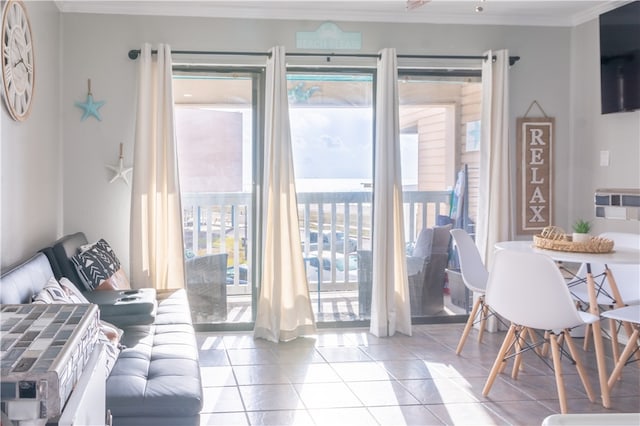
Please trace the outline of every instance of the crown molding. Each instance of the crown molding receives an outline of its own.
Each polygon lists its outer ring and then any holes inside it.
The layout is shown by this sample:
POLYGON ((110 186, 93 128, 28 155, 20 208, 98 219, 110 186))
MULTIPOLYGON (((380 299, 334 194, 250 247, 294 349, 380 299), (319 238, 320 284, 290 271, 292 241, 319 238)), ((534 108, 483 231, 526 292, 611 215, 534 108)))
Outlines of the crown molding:
MULTIPOLYGON (((548 26, 572 27, 596 18, 602 13, 627 3, 632 0, 584 1, 595 5, 570 16, 555 14, 550 1, 538 1, 549 6, 533 13, 518 13, 518 8, 498 14, 491 14, 488 6, 483 13, 472 13, 464 9, 459 13, 443 13, 426 7, 437 2, 429 3, 415 10, 397 7, 397 2, 377 2, 373 0, 368 1, 378 5, 366 7, 364 1, 341 2, 340 7, 327 7, 328 1, 269 2, 271 7, 261 7, 266 1, 261 2, 203 1, 177 1, 119 0, 101 1, 53 0, 61 13, 82 13, 105 14, 225 18, 250 19, 308 20, 313 16, 313 20, 343 22, 376 22, 487 25, 548 26)), ((474 2, 463 2, 470 5, 474 2)))

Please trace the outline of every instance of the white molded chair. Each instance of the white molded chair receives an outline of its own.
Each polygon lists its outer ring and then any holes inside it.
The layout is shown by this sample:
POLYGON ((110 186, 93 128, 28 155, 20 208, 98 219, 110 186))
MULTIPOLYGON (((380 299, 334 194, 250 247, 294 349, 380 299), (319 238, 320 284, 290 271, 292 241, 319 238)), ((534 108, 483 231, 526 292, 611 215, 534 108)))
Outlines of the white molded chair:
MULTIPOLYGON (((596 287, 598 305, 603 309, 610 309, 616 306, 640 304, 640 257, 637 264, 614 264, 606 265, 609 269, 619 291, 620 300, 617 300, 606 276, 606 268, 604 264, 591 263, 591 271, 596 283, 596 287)), ((587 268, 584 263, 575 275, 579 280, 577 284, 569 286, 572 296, 584 307, 588 306, 589 297, 586 282, 587 268)), ((640 234, 613 232, 599 234, 601 237, 610 239, 614 241, 614 250, 618 247, 640 249, 640 234)), ((615 321, 611 320, 609 326, 614 358, 618 359, 619 355, 617 334, 615 321)), ((584 349, 588 348, 590 332, 585 332, 584 349)), ((625 325, 628 337, 632 332, 629 326, 625 325)))
POLYGON ((544 343, 550 343, 561 412, 567 413, 567 404, 562 371, 561 354, 562 350, 560 337, 563 336, 589 399, 593 402, 595 398, 590 383, 570 334, 569 329, 597 321, 599 317, 577 310, 561 273, 555 262, 549 257, 541 254, 520 252, 509 250, 499 250, 495 255, 493 267, 487 282, 486 301, 494 311, 511 322, 511 324, 491 370, 482 394, 487 396, 498 374, 506 365, 508 353, 515 347, 516 352, 512 376, 516 379, 522 356, 521 350, 534 349, 533 345, 527 345, 524 341, 524 333, 529 329, 545 331, 544 343))
MULTIPOLYGON (((607 265, 612 272, 622 300, 620 302, 628 305, 640 303, 640 257, 636 265, 631 264, 617 265, 615 264, 607 265)), ((591 272, 594 277, 601 276, 597 283, 600 287, 597 290, 598 304, 605 306, 613 306, 616 301, 613 296, 611 288, 607 280, 604 278, 605 268, 604 264, 591 263, 591 272)), ((640 234, 612 232, 599 234, 599 236, 614 241, 614 250, 618 247, 623 247, 632 248, 640 250, 640 234)), ((587 305, 589 300, 586 282, 582 279, 578 284, 570 286, 570 290, 575 299, 587 305)), ((575 275, 580 278, 585 278, 587 273, 587 269, 584 263, 575 275)))
POLYGON ((633 354, 638 350, 640 343, 640 305, 632 305, 603 312, 601 315, 611 320, 629 323, 634 328, 622 353, 617 359, 615 366, 608 380, 608 386, 610 390, 620 377, 624 366, 629 362, 633 354))
POLYGON ((490 316, 489 306, 485 303, 486 283, 489 274, 483 263, 479 252, 474 242, 467 232, 462 229, 452 229, 450 232, 453 238, 454 245, 457 249, 459 259, 462 278, 465 285, 469 290, 477 294, 477 298, 473 305, 472 309, 456 350, 456 354, 460 354, 477 316, 479 311, 481 316, 480 321, 480 327, 477 341, 481 342, 486 325, 487 318, 490 316))

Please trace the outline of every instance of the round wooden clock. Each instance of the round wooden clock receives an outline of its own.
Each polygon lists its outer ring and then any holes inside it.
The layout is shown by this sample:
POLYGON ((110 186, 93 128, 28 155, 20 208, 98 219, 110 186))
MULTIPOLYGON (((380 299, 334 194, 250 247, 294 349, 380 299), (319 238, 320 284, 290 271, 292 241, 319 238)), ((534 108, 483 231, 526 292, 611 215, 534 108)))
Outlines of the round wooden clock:
POLYGON ((8 0, 5 6, 2 18, 2 68, 3 92, 6 105, 12 118, 18 121, 24 121, 29 115, 31 108, 34 90, 35 72, 33 41, 30 22, 23 2, 16 0, 8 0))

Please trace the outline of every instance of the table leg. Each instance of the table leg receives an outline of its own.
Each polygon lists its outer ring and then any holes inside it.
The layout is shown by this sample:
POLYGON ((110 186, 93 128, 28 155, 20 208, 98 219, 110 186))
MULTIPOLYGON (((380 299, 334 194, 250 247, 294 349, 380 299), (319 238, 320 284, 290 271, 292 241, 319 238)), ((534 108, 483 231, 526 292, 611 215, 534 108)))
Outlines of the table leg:
MULTIPOLYGON (((596 320, 592 325, 593 338, 598 371, 599 380, 602 400, 602 405, 606 408, 610 408, 610 395, 608 383, 608 376, 603 344, 600 320, 596 320)), ((595 288, 595 282, 592 275, 590 264, 586 264, 587 270, 587 285, 590 301, 589 312, 599 318, 599 311, 595 288)))

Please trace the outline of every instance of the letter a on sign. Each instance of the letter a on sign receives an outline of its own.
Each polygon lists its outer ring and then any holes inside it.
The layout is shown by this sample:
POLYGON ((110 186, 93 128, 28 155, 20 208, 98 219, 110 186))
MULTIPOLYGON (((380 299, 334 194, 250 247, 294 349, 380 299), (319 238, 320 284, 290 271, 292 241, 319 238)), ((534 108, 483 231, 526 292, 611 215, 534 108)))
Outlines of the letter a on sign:
POLYGON ((553 181, 552 177, 553 165, 552 153, 554 129, 554 118, 549 117, 539 118, 525 118, 517 118, 517 187, 516 191, 517 199, 517 234, 532 234, 540 232, 544 227, 553 225, 552 215, 553 209, 553 181))

